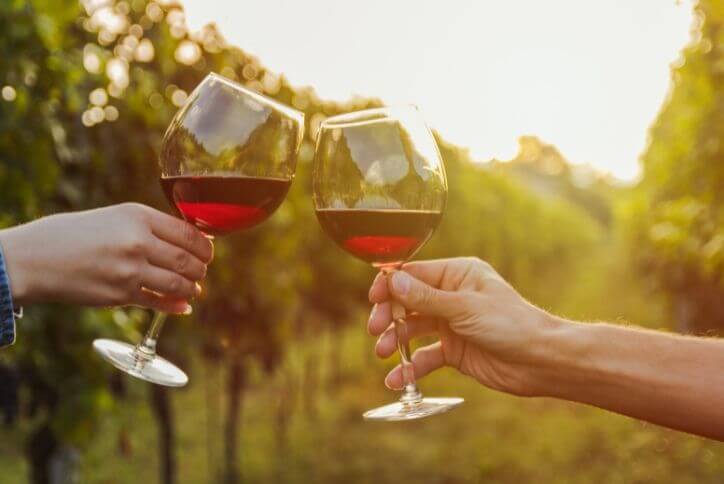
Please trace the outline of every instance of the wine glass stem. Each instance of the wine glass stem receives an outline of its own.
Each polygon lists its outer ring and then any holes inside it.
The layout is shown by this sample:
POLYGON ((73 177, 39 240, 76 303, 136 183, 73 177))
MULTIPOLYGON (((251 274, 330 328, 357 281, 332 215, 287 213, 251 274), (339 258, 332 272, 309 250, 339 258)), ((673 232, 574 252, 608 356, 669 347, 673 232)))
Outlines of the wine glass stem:
MULTIPOLYGON (((398 351, 400 355, 403 380, 403 393, 400 399, 401 402, 411 404, 419 403, 422 399, 422 395, 418 389, 416 384, 409 342, 408 327, 405 316, 394 318, 393 324, 398 343, 398 351)), ((400 312, 400 308, 396 310, 395 306, 401 308, 401 311, 404 315, 404 309, 399 303, 393 302, 393 316, 396 312, 400 312)))
MULTIPOLYGON (((409 338, 408 325, 406 319, 406 310, 400 303, 393 301, 391 307, 393 325, 397 340, 398 351, 400 356, 403 381, 403 392, 400 401, 404 404, 416 404, 422 402, 422 394, 418 389, 416 383, 409 342, 409 338)), ((397 268, 384 270, 382 271, 389 277, 397 268)))
POLYGON ((154 314, 151 326, 140 343, 135 347, 134 355, 137 365, 143 366, 143 364, 154 357, 156 353, 156 347, 158 339, 166 318, 166 313, 154 311, 154 314))

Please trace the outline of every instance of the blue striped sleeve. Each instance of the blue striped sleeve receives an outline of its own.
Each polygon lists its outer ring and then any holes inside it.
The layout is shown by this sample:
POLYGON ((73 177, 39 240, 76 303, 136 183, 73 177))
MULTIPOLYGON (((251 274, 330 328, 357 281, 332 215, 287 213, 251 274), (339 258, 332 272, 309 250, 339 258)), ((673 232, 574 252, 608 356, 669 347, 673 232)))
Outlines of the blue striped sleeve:
POLYGON ((10 286, 10 282, 8 277, 2 248, 0 246, 0 348, 14 343, 15 339, 15 321, 14 308, 10 286))

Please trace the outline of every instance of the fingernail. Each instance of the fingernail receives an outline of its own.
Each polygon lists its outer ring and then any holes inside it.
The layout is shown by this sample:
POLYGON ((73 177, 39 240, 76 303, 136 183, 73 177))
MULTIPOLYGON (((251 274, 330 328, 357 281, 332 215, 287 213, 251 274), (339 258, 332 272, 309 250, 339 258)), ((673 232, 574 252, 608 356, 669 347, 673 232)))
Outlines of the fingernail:
POLYGON ((375 349, 377 350, 386 338, 387 334, 387 332, 384 332, 379 336, 375 345, 375 349))
POLYGON ((376 304, 374 304, 370 313, 370 315, 368 319, 368 322, 373 320, 377 311, 378 305, 376 304))
POLYGON ((182 313, 184 315, 188 315, 192 314, 193 310, 192 306, 189 304, 187 304, 186 307, 182 313))
POLYGON ((392 384, 392 378, 393 374, 397 371, 399 367, 395 367, 392 371, 389 372, 385 379, 384 383, 386 387, 392 390, 396 390, 395 389, 392 384))
POLYGON ((395 331, 390 329, 387 329, 380 337, 380 342, 393 341, 395 340, 395 331))
POLYGON ((391 378, 391 373, 386 376, 384 383, 387 388, 392 390, 393 389, 390 382, 391 378))
POLYGON ((376 285, 381 273, 378 273, 370 286, 370 287, 368 291, 368 299, 371 299, 372 295, 372 292, 376 285))
POLYGON ((410 287, 411 281, 410 277, 407 273, 399 271, 400 272, 395 272, 392 276, 392 286, 394 291, 399 295, 406 295, 408 292, 410 287))
POLYGON ((196 283, 195 284, 195 288, 196 296, 200 296, 202 292, 202 287, 198 282, 196 283))

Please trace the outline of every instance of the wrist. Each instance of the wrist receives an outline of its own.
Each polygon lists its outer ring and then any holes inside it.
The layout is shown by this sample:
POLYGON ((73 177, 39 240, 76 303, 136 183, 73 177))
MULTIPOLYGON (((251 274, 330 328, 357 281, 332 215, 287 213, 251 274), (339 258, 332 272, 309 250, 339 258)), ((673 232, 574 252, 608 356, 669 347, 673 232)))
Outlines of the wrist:
POLYGON ((0 246, 2 246, 9 283, 14 304, 17 307, 29 303, 33 292, 33 272, 26 260, 26 255, 29 250, 32 251, 23 240, 22 234, 23 226, 0 230, 0 246))
POLYGON ((541 333, 537 346, 536 358, 531 386, 535 396, 539 396, 572 399, 570 394, 583 385, 591 383, 595 378, 596 371, 590 358, 595 340, 594 333, 598 324, 581 323, 568 320, 546 313, 545 329, 541 333))

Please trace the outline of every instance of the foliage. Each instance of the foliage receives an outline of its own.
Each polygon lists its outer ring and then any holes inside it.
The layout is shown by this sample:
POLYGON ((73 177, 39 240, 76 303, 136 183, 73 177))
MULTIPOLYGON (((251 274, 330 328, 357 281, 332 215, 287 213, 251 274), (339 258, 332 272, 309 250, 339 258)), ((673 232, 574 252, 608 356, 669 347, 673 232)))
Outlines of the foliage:
POLYGON ((648 147, 642 158, 644 177, 632 207, 632 238, 641 267, 655 278, 670 296, 683 327, 700 331, 724 328, 724 143, 724 4, 715 0, 700 0, 695 6, 694 38, 684 50, 672 71, 672 85, 669 96, 651 129, 648 147))

